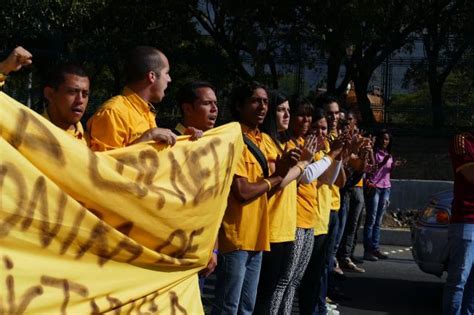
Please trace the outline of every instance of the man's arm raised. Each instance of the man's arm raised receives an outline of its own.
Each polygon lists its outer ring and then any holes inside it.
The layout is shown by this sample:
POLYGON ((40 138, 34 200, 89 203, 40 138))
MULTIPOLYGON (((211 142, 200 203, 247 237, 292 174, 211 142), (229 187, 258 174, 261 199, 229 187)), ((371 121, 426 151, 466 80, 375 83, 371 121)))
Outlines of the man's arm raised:
POLYGON ((0 63, 0 73, 6 75, 12 72, 20 70, 24 66, 30 65, 32 62, 32 54, 21 46, 18 46, 13 50, 7 58, 0 63))

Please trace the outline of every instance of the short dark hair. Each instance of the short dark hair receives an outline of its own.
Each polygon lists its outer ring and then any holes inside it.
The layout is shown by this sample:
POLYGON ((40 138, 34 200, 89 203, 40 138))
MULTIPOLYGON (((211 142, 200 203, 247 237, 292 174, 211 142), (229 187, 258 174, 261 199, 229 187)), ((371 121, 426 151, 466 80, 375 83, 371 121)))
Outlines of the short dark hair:
POLYGON ((198 99, 198 97, 197 90, 201 88, 209 88, 215 92, 213 93, 217 93, 215 88, 211 83, 204 81, 193 81, 185 84, 181 87, 177 93, 176 100, 177 98, 177 104, 181 111, 182 113, 182 105, 185 103, 191 103, 191 104, 198 99))
POLYGON ((133 83, 139 81, 145 77, 149 71, 155 71, 157 76, 159 77, 160 72, 164 67, 164 62, 161 56, 163 53, 159 50, 153 47, 147 46, 137 46, 129 52, 126 58, 125 63, 125 71, 126 83, 133 83))
POLYGON ((255 90, 261 88, 266 91, 268 90, 266 86, 256 81, 246 82, 237 86, 232 90, 231 97, 231 102, 230 107, 233 118, 238 121, 240 119, 240 115, 238 109, 239 107, 243 105, 248 98, 251 97, 255 90))
POLYGON ((313 113, 312 122, 314 123, 324 118, 325 120, 326 118, 326 114, 324 110, 322 108, 318 107, 316 108, 315 108, 313 113))
POLYGON ((268 90, 269 98, 269 102, 268 111, 264 120, 261 126, 261 130, 269 135, 276 143, 281 142, 279 143, 284 143, 291 139, 289 136, 288 131, 278 132, 278 128, 276 118, 277 107, 287 101, 288 101, 288 97, 287 97, 282 93, 276 90, 268 90))
POLYGON ((315 102, 315 106, 318 107, 325 109, 326 106, 334 102, 338 104, 341 109, 341 107, 339 101, 337 98, 331 95, 327 94, 324 94, 317 96, 314 101, 315 102))
POLYGON ((312 116, 314 111, 314 107, 312 103, 306 98, 296 95, 294 95, 289 103, 290 105, 290 113, 292 116, 303 115, 312 116))
POLYGON ((52 69, 46 77, 45 83, 45 87, 50 87, 54 89, 58 89, 61 84, 66 81, 65 75, 68 74, 76 75, 80 77, 88 77, 88 76, 84 69, 80 65, 73 63, 63 63, 59 64, 52 69))

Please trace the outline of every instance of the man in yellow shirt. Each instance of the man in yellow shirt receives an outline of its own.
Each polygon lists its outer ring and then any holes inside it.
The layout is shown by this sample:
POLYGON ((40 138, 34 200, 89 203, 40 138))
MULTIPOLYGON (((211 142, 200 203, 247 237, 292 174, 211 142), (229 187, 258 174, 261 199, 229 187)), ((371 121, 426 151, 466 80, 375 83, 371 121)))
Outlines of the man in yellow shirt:
POLYGON ((252 314, 254 309, 262 257, 262 251, 270 250, 270 237, 267 201, 267 193, 274 192, 291 167, 298 161, 299 157, 290 152, 277 160, 277 154, 273 149, 271 137, 259 131, 258 127, 263 121, 268 111, 268 97, 265 87, 255 82, 234 88, 231 106, 235 118, 240 122, 246 146, 239 161, 228 199, 228 204, 219 235, 219 264, 217 270, 216 298, 212 314, 252 314), (270 176, 268 170, 268 161, 276 160, 275 172, 270 176))
POLYGON ((88 77, 84 70, 79 66, 74 64, 60 64, 51 71, 47 78, 43 93, 46 103, 46 107, 43 112, 43 116, 55 125, 82 142, 87 145, 86 139, 82 125, 80 121, 88 105, 90 82, 88 77))
POLYGON ((181 122, 177 124, 174 131, 176 135, 195 134, 199 136, 198 131, 206 131, 213 128, 216 122, 218 114, 218 108, 217 99, 214 86, 208 82, 200 81, 196 81, 185 84, 178 92, 177 97, 178 106, 181 112, 181 122))
MULTIPOLYGON (((200 137, 202 133, 214 127, 218 114, 218 104, 214 86, 208 82, 200 81, 195 81, 186 84, 178 91, 177 98, 177 104, 179 107, 182 115, 181 122, 176 125, 174 132, 177 135, 194 134, 200 137)), ((206 277, 213 273, 217 265, 218 243, 216 240, 213 252, 206 268, 200 271, 200 279, 199 283, 202 291, 206 277)))
POLYGON ((176 137, 170 129, 157 128, 155 117, 155 108, 153 104, 157 104, 164 98, 166 89, 171 80, 169 73, 170 69, 168 59, 162 52, 155 48, 147 46, 138 46, 130 52, 125 62, 126 86, 121 94, 106 101, 98 111, 89 120, 87 124, 90 136, 90 148, 95 151, 103 151, 128 146, 135 143, 149 141, 164 142, 172 146, 176 141, 176 137))
MULTIPOLYGON (((89 80, 86 74, 82 68, 76 65, 70 64, 63 64, 58 66, 49 74, 43 91, 47 106, 42 115, 54 124, 69 133, 74 137, 86 144, 86 140, 83 128, 80 122, 87 106, 89 93, 89 80)), ((32 54, 20 46, 15 48, 7 58, 0 63, 0 86, 2 86, 9 73, 20 70, 24 66, 32 64, 32 54)))
MULTIPOLYGON (((368 138, 364 138, 356 134, 355 137, 355 146, 352 153, 349 157, 346 169, 349 175, 347 183, 341 190, 341 211, 344 216, 339 218, 346 221, 341 222, 340 227, 343 227, 339 234, 339 245, 337 249, 337 255, 340 267, 345 270, 362 273, 366 270, 357 266, 356 262, 362 262, 364 261, 354 259, 353 255, 357 238, 357 233, 364 205, 363 184, 364 172, 368 164, 368 159, 371 154, 372 148, 368 138)), ((349 111, 346 116, 351 129, 355 130, 357 126, 357 118, 353 112, 349 111)))

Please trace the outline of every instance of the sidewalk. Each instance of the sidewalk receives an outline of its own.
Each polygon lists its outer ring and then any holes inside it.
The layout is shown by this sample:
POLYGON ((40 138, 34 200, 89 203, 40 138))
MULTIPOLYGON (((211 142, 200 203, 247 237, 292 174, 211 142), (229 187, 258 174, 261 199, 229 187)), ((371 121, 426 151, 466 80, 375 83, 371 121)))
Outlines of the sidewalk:
MULTIPOLYGON (((411 246, 411 233, 409 228, 387 228, 381 227, 380 245, 384 245, 407 246, 411 246)), ((363 227, 361 227, 358 232, 357 240, 360 244, 363 240, 363 227)))

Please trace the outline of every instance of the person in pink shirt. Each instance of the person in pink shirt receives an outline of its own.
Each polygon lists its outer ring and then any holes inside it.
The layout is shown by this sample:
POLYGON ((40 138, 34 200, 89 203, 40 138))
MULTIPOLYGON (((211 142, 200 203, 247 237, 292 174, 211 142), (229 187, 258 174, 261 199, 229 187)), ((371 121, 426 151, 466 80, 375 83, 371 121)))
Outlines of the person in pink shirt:
POLYGON ((364 260, 375 261, 379 259, 386 259, 389 257, 379 250, 380 232, 380 227, 384 213, 389 203, 391 185, 390 176, 393 168, 396 164, 391 154, 393 136, 385 129, 380 131, 376 137, 374 145, 374 164, 371 172, 367 173, 367 180, 368 186, 365 187, 367 199, 366 200, 366 216, 364 230, 364 260))

